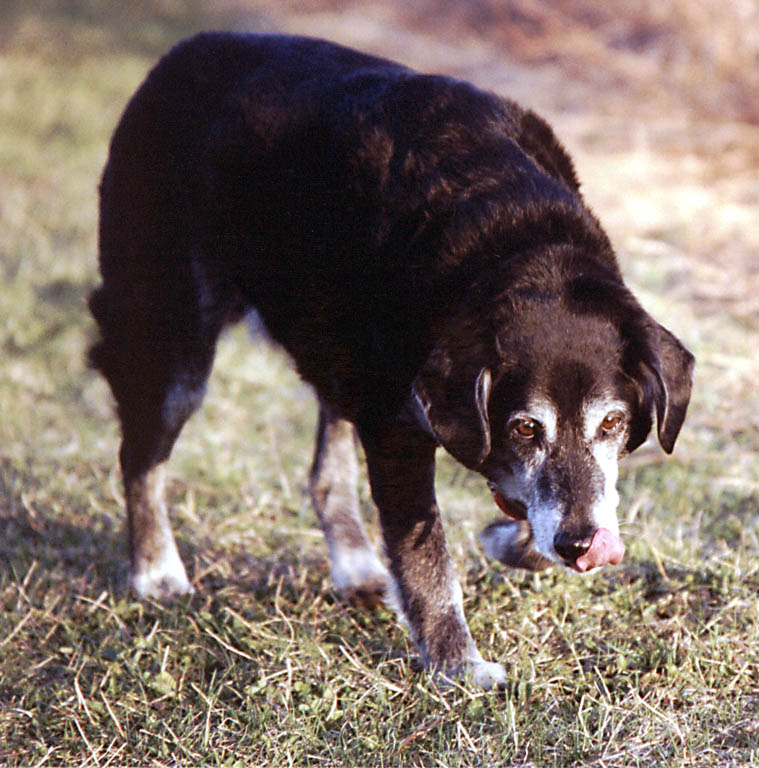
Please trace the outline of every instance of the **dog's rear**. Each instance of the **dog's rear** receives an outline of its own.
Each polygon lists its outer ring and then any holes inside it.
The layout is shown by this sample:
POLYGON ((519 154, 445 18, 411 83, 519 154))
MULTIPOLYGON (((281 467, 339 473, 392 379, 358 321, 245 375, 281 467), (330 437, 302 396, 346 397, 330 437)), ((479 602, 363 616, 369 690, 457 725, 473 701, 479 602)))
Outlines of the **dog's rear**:
POLYGON ((504 680, 503 668, 482 661, 469 633, 434 494, 434 458, 437 445, 485 477, 509 520, 485 531, 487 552, 509 564, 537 569, 558 562, 579 572, 620 560, 623 550, 616 519, 616 461, 644 441, 656 412, 660 444, 670 452, 688 407, 693 359, 678 341, 648 316, 625 288, 608 239, 582 201, 571 161, 544 120, 510 102, 448 78, 418 75, 403 67, 323 42, 299 38, 211 34, 181 44, 160 63, 135 95, 115 132, 101 186, 100 260, 103 282, 90 301, 102 335, 90 355, 113 389, 122 429, 121 460, 129 525, 132 586, 140 596, 165 596, 192 591, 174 542, 162 493, 163 466, 183 425, 202 400, 220 330, 255 307, 271 336, 291 354, 302 376, 315 387, 321 406, 310 491, 329 545, 334 581, 346 595, 367 602, 394 601, 428 665, 451 675, 469 666, 484 687, 504 680), (390 572, 373 551, 358 511, 356 437, 364 446, 374 501, 378 506, 390 572))

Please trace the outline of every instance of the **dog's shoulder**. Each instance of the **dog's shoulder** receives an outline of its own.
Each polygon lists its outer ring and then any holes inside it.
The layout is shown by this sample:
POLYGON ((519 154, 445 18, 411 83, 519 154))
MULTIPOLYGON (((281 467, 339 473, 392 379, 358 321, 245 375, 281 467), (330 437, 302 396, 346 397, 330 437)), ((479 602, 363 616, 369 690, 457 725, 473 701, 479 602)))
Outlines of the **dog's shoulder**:
MULTIPOLYGON (((580 193, 580 184, 572 158, 545 119, 514 101, 475 86, 467 82, 444 76, 419 74, 407 71, 405 77, 398 78, 394 88, 389 93, 395 106, 425 105, 425 109, 413 111, 414 119, 405 123, 406 130, 414 131, 417 136, 423 136, 426 148, 438 146, 444 155, 447 143, 451 143, 460 157, 462 142, 473 149, 501 143, 505 139, 509 139, 543 171, 553 179, 561 182, 573 193, 580 193)), ((392 112, 407 121, 410 116, 408 109, 397 109, 392 112)), ((491 168, 490 163, 477 156, 474 166, 491 168)), ((401 127, 396 127, 394 133, 402 133, 401 127)))

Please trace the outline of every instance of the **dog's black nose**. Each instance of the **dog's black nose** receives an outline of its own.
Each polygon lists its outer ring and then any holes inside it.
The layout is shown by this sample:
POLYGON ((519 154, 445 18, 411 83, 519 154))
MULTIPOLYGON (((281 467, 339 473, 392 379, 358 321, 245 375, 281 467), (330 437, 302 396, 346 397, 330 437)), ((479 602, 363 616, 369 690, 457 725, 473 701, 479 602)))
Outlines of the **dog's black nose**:
POLYGON ((590 549, 593 537, 592 533, 583 535, 579 537, 575 534, 564 531, 560 531, 555 535, 554 542, 554 547, 557 553, 567 562, 572 564, 590 549))

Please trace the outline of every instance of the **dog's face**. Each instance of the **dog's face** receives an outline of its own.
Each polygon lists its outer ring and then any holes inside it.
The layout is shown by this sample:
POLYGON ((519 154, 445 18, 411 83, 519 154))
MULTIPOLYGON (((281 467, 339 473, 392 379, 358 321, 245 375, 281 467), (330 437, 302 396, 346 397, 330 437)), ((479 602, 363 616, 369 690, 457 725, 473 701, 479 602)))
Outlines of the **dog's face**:
POLYGON ((622 554, 616 510, 619 498, 616 488, 619 458, 624 455, 635 403, 626 386, 611 386, 599 378, 593 368, 580 361, 560 360, 555 366, 557 390, 534 383, 516 398, 509 392, 508 379, 497 387, 493 401, 494 437, 491 451, 482 468, 498 505, 508 517, 528 520, 533 534, 533 547, 546 559, 585 571, 591 564, 584 556, 590 548, 596 530, 606 530, 606 555, 596 550, 592 556, 593 565, 620 559, 622 554))
POLYGON ((522 307, 518 322, 510 322, 497 334, 497 362, 476 367, 484 349, 476 342, 465 352, 466 333, 433 364, 439 378, 436 386, 428 375, 418 381, 423 408, 438 439, 458 460, 485 475, 498 506, 511 518, 528 521, 532 533, 530 544, 544 559, 581 571, 621 560, 624 548, 619 537, 617 479, 619 458, 635 449, 647 437, 657 412, 659 440, 666 451, 671 451, 683 420, 690 393, 693 358, 670 333, 656 324, 634 303, 622 323, 600 313, 575 311, 564 303, 522 307))

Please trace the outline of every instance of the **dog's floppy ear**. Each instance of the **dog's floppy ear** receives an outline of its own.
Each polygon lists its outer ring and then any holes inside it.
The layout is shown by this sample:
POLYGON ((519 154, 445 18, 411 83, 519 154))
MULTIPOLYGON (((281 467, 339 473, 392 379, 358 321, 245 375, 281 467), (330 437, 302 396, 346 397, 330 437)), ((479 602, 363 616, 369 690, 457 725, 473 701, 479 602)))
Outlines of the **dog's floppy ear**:
POLYGON ((458 370, 447 355, 435 352, 414 382, 414 396, 421 411, 423 418, 437 440, 452 456, 469 468, 476 468, 490 454, 491 440, 488 407, 491 384, 491 372, 486 366, 477 371, 458 370))
POLYGON ((617 328, 624 347, 622 366, 624 375, 632 381, 637 391, 638 405, 633 414, 626 449, 629 454, 645 441, 652 427, 654 410, 656 411, 658 438, 664 452, 671 453, 685 417, 690 397, 695 359, 673 334, 657 323, 643 309, 631 293, 614 278, 595 279, 584 276, 571 281, 568 297, 580 311, 591 312, 612 321, 617 328))
POLYGON ((652 412, 655 406, 657 421, 657 433, 660 444, 666 453, 671 453, 685 418, 690 398, 695 359, 676 337, 663 327, 651 321, 646 340, 638 350, 637 360, 632 376, 639 388, 640 408, 633 420, 630 436, 626 447, 629 452, 638 447, 645 439, 652 425, 652 412))
POLYGON ((695 358, 672 333, 659 325, 657 329, 658 339, 658 353, 659 369, 657 373, 659 378, 660 392, 656 400, 657 416, 657 428, 659 441, 665 452, 671 453, 685 418, 691 394, 695 358))

